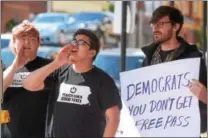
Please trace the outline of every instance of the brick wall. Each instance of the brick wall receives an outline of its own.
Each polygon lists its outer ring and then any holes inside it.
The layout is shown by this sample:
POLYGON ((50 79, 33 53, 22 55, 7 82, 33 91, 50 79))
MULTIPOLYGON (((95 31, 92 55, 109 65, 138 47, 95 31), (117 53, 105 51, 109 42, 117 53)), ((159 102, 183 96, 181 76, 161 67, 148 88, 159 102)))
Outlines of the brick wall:
POLYGON ((6 25, 7 21, 8 21, 13 18, 17 19, 17 21, 21 22, 23 20, 28 18, 29 17, 29 13, 32 12, 38 13, 42 12, 46 12, 47 8, 47 4, 46 1, 30 1, 32 2, 26 1, 22 2, 20 1, 16 2, 4 1, 2 2, 1 3, 1 33, 6 32, 7 32, 6 25))

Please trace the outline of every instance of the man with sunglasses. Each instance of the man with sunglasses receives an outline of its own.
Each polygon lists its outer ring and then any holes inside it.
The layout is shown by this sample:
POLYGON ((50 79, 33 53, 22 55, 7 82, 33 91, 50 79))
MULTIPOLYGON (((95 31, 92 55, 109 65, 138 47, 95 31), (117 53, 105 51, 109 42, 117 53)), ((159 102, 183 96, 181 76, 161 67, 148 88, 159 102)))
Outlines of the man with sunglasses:
POLYGON ((11 50, 15 56, 13 63, 3 72, 3 93, 4 93, 2 105, 2 110, 8 110, 10 117, 9 122, 1 125, 1 136, 5 138, 9 137, 16 138, 28 138, 32 137, 37 138, 45 138, 45 123, 48 99, 48 94, 49 90, 46 89, 32 93, 27 90, 23 88, 23 84, 22 83, 25 78, 33 71, 49 63, 50 61, 46 59, 37 56, 37 51, 40 44, 40 36, 39 32, 32 24, 27 21, 24 21, 14 29, 12 33, 12 43, 10 46, 11 50))
POLYGON ((153 43, 147 46, 142 48, 142 51, 145 53, 146 57, 144 61, 143 66, 147 66, 156 64, 170 61, 183 59, 188 58, 192 58, 199 57, 201 58, 200 71, 199 81, 193 79, 189 88, 192 93, 197 96, 200 101, 199 100, 199 104, 201 119, 201 132, 206 132, 207 126, 207 109, 206 105, 207 101, 207 72, 204 57, 202 53, 198 49, 195 45, 191 45, 187 42, 181 37, 180 38, 179 33, 183 25, 184 18, 183 17, 182 13, 177 9, 173 7, 167 6, 159 6, 153 13, 153 15, 150 21, 153 33, 154 41, 153 43))
POLYGON ((103 137, 114 137, 119 123, 120 110, 121 106, 121 101, 118 90, 112 78, 103 71, 92 64, 98 54, 100 47, 99 39, 91 30, 81 29, 74 33, 74 38, 71 43, 63 47, 60 52, 56 57, 53 62, 33 72, 27 77, 23 83, 25 88, 31 91, 40 90, 47 87, 50 87, 53 81, 56 88, 55 87, 55 92, 50 94, 48 116, 47 122, 48 128, 47 130, 49 134, 46 136, 55 137, 92 137, 96 138, 103 137))

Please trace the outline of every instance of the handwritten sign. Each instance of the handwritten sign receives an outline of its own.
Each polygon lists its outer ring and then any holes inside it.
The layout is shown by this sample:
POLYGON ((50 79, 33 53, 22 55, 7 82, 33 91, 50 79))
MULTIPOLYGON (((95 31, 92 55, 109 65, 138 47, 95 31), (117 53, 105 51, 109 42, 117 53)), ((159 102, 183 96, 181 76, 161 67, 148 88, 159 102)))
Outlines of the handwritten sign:
MULTIPOLYGON (((125 106, 123 106, 121 111, 120 116, 119 128, 117 130, 116 137, 136 137, 134 136, 138 137, 140 136, 139 132, 135 126, 134 124, 135 124, 134 120, 133 119, 129 114, 129 111, 127 107, 125 106)), ((126 104, 123 101, 122 100, 122 105, 126 104)))
MULTIPOLYGON (((188 87, 192 78, 198 80, 199 76, 199 70, 200 58, 195 58, 193 59, 188 59, 169 62, 163 64, 159 64, 134 70, 120 73, 121 81, 121 96, 124 103, 128 111, 128 117, 131 117, 134 123, 130 122, 137 130, 142 137, 196 137, 200 136, 200 117, 199 112, 198 101, 197 97, 193 96, 188 87)), ((125 130, 119 125, 119 131, 122 131, 124 133, 125 130)), ((140 136, 136 134, 133 136, 137 137, 140 136)), ((121 121, 127 117, 122 118, 121 115, 121 121)), ((128 122, 125 124, 128 125, 128 122)))

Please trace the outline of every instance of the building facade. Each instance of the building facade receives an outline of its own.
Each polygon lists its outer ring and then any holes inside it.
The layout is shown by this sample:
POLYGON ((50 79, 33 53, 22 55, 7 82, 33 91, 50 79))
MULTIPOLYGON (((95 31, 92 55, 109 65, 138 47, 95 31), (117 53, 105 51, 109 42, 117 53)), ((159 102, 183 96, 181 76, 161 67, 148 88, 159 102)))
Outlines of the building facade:
POLYGON ((2 1, 1 4, 1 33, 4 33, 8 31, 8 28, 7 23, 12 20, 13 20, 17 23, 18 23, 25 19, 28 19, 30 14, 33 13, 37 13, 46 12, 47 10, 47 2, 45 1, 16 1, 18 2, 12 1, 2 1))

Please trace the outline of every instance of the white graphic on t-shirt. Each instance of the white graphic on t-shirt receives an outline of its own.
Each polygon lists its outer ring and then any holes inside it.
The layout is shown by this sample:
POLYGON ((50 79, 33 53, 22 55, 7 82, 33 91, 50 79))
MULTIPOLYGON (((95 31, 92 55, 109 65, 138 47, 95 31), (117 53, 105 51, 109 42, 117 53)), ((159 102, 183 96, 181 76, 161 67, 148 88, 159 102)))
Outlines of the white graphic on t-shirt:
POLYGON ((31 73, 29 72, 18 72, 20 73, 16 73, 14 76, 13 81, 11 85, 8 87, 23 87, 23 84, 22 83, 25 78, 31 73))
POLYGON ((76 104, 83 105, 90 104, 88 98, 91 93, 90 88, 87 86, 74 85, 63 83, 60 85, 59 96, 57 100, 59 102, 71 103, 76 104))

